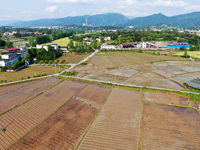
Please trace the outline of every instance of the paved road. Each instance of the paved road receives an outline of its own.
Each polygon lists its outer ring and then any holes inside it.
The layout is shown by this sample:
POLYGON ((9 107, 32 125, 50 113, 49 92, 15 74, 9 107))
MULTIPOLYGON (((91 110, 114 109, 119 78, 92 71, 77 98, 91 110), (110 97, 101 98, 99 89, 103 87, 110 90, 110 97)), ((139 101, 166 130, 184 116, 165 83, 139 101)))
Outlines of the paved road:
MULTIPOLYGON (((76 64, 71 64, 71 67, 61 72, 62 73, 66 72, 67 71, 68 72, 72 69, 81 64, 81 63, 86 61, 91 58, 97 53, 99 52, 99 50, 95 50, 95 52, 94 52, 90 55, 78 63, 76 64)), ((59 74, 54 74, 57 75, 61 75, 59 74)))

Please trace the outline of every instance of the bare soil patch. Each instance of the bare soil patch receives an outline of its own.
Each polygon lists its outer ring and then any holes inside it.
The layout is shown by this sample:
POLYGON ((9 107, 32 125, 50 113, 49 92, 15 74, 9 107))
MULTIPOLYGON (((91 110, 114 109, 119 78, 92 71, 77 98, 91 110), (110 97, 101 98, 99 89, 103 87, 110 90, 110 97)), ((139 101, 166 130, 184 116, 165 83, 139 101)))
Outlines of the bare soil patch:
POLYGON ((188 98, 181 96, 180 96, 176 94, 167 93, 161 92, 163 93, 159 92, 161 93, 157 92, 143 92, 143 99, 147 101, 153 102, 157 102, 169 104, 185 105, 188 105, 190 101, 188 98))
POLYGON ((103 107, 90 129, 83 140, 78 149, 92 150, 103 149, 138 149, 139 131, 139 124, 141 115, 142 105, 140 99, 140 92, 138 91, 132 91, 121 89, 115 88, 111 94, 107 102, 103 107))
POLYGON ((170 106, 150 103, 144 103, 144 113, 142 125, 142 132, 141 149, 146 150, 159 150, 166 149, 174 150, 181 149, 190 149, 192 150, 197 149, 195 150, 200 149, 200 141, 199 143, 200 135, 200 114, 195 110, 190 108, 186 108, 170 106))

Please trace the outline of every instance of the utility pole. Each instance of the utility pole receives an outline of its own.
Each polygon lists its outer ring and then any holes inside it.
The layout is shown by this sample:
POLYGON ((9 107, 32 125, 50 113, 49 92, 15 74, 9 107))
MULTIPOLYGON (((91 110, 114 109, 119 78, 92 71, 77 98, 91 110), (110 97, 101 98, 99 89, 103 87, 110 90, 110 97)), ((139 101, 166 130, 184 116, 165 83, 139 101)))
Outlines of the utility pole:
POLYGON ((55 75, 56 73, 56 63, 55 65, 55 75))

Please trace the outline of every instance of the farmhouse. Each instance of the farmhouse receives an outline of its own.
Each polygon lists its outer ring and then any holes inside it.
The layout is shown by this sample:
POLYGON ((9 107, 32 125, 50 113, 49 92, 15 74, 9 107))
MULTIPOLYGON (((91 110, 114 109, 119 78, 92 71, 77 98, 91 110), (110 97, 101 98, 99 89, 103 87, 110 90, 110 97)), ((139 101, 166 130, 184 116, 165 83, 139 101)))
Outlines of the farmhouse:
POLYGON ((106 41, 111 40, 111 37, 104 37, 105 42, 106 41))
POLYGON ((135 48, 136 47, 138 43, 136 42, 129 42, 125 43, 122 43, 121 46, 123 48, 135 48))
POLYGON ((12 65, 15 63, 13 62, 17 60, 21 57, 22 59, 27 53, 28 55, 28 51, 25 49, 14 48, 11 48, 4 50, 8 52, 6 53, 1 55, 0 64, 0 68, 4 67, 6 65, 12 65))

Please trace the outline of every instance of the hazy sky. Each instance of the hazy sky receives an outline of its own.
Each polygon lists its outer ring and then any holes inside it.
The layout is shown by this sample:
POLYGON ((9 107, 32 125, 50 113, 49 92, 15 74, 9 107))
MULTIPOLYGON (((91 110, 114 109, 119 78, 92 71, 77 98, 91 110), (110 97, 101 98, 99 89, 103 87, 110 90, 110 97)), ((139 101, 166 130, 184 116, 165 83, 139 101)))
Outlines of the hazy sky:
POLYGON ((58 18, 65 17, 69 16, 102 14, 103 13, 114 12, 123 14, 126 16, 133 16, 135 17, 146 16, 157 13, 162 13, 168 16, 178 15, 179 14, 183 14, 191 12, 200 11, 200 0, 1 0, 0 20, 32 20, 46 18, 58 18))

